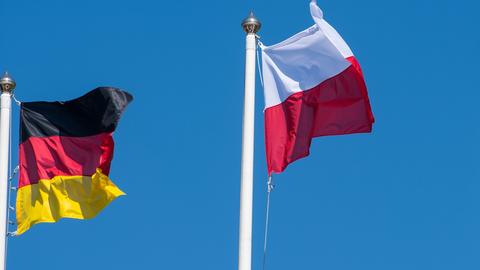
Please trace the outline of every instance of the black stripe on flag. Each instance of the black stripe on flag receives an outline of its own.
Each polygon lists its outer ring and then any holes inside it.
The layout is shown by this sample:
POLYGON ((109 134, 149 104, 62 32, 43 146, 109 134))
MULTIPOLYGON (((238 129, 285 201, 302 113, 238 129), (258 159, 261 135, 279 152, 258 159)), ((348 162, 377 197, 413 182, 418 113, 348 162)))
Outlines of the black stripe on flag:
POLYGON ((61 102, 22 102, 20 115, 21 119, 20 127, 21 131, 21 143, 31 137, 67 136, 72 137, 81 137, 90 136, 106 132, 113 132, 117 125, 121 115, 125 108, 133 99, 132 95, 124 91, 117 88, 107 87, 99 87, 80 97, 69 101, 61 102))

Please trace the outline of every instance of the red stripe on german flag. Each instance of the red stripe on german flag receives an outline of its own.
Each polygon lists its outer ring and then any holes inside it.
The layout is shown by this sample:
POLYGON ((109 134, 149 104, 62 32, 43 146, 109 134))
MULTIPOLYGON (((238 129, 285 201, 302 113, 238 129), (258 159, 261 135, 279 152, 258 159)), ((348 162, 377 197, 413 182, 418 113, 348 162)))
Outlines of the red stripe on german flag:
POLYGON ((19 181, 19 189, 17 195, 17 234, 22 234, 34 224, 45 222, 55 222, 62 218, 68 218, 87 219, 95 216, 115 198, 124 194, 108 177, 114 150, 114 142, 112 136, 122 113, 128 104, 134 98, 129 94, 119 89, 107 87, 100 87, 79 98, 64 102, 30 102, 22 103, 21 112, 20 174, 19 181))

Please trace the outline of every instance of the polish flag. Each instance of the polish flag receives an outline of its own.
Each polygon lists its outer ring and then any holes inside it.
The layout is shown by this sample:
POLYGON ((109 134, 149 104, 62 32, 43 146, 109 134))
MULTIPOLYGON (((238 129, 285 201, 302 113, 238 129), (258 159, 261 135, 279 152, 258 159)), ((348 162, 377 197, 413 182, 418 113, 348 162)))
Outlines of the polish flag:
POLYGON ((370 105, 366 86, 360 66, 349 47, 335 29, 324 20, 322 11, 313 0, 310 4, 310 11, 315 24, 311 27, 278 44, 270 46, 260 45, 262 53, 262 65, 265 101, 266 105, 264 113, 265 121, 265 135, 267 158, 268 174, 282 172, 291 162, 309 155, 309 148, 313 137, 371 132, 374 119, 370 105))

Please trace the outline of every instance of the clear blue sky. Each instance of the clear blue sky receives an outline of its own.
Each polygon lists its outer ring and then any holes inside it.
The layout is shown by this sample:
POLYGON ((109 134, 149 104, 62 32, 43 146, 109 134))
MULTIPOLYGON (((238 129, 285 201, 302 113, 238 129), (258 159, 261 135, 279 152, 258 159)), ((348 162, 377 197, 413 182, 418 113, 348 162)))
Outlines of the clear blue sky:
MULTIPOLYGON (((92 1, 44 1, 6 0, 0 2, 1 33, 0 46, 0 71, 9 70, 17 81, 16 96, 23 101, 72 99, 100 85, 121 87, 131 92, 136 98, 126 112, 115 135, 116 150, 111 177, 128 195, 115 201, 95 219, 87 221, 63 220, 56 224, 40 224, 20 237, 9 240, 8 269, 197 269, 220 270, 236 268, 237 257, 241 130, 243 98, 244 36, 239 23, 252 8, 263 23, 260 34, 265 45, 276 43, 312 25, 307 1, 144 1, 92 1)), ((314 139, 310 157, 296 162, 276 178, 277 187, 272 196, 269 269, 389 270, 422 269, 480 269, 480 147, 478 66, 480 42, 477 1, 442 1, 424 0, 384 1, 318 1, 328 20, 350 45, 363 67, 376 120, 373 133, 314 139)), ((260 270, 262 256, 266 168, 263 142, 262 89, 257 81, 253 267, 260 270)), ((18 141, 18 108, 14 108, 14 142, 18 141)))

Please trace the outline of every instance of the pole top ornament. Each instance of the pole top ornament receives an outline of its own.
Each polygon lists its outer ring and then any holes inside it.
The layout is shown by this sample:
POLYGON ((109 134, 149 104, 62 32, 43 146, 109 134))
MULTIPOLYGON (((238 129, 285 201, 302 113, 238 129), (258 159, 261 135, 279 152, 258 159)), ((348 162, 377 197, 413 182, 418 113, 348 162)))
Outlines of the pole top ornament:
POLYGON ((248 16, 243 20, 241 24, 243 29, 247 34, 251 34, 252 33, 254 34, 258 32, 261 27, 261 24, 259 20, 254 16, 253 12, 250 12, 249 16, 248 16))
POLYGON ((7 73, 9 72, 5 72, 3 76, 0 79, 0 90, 3 92, 13 92, 14 88, 16 87, 16 83, 14 79, 7 73))

